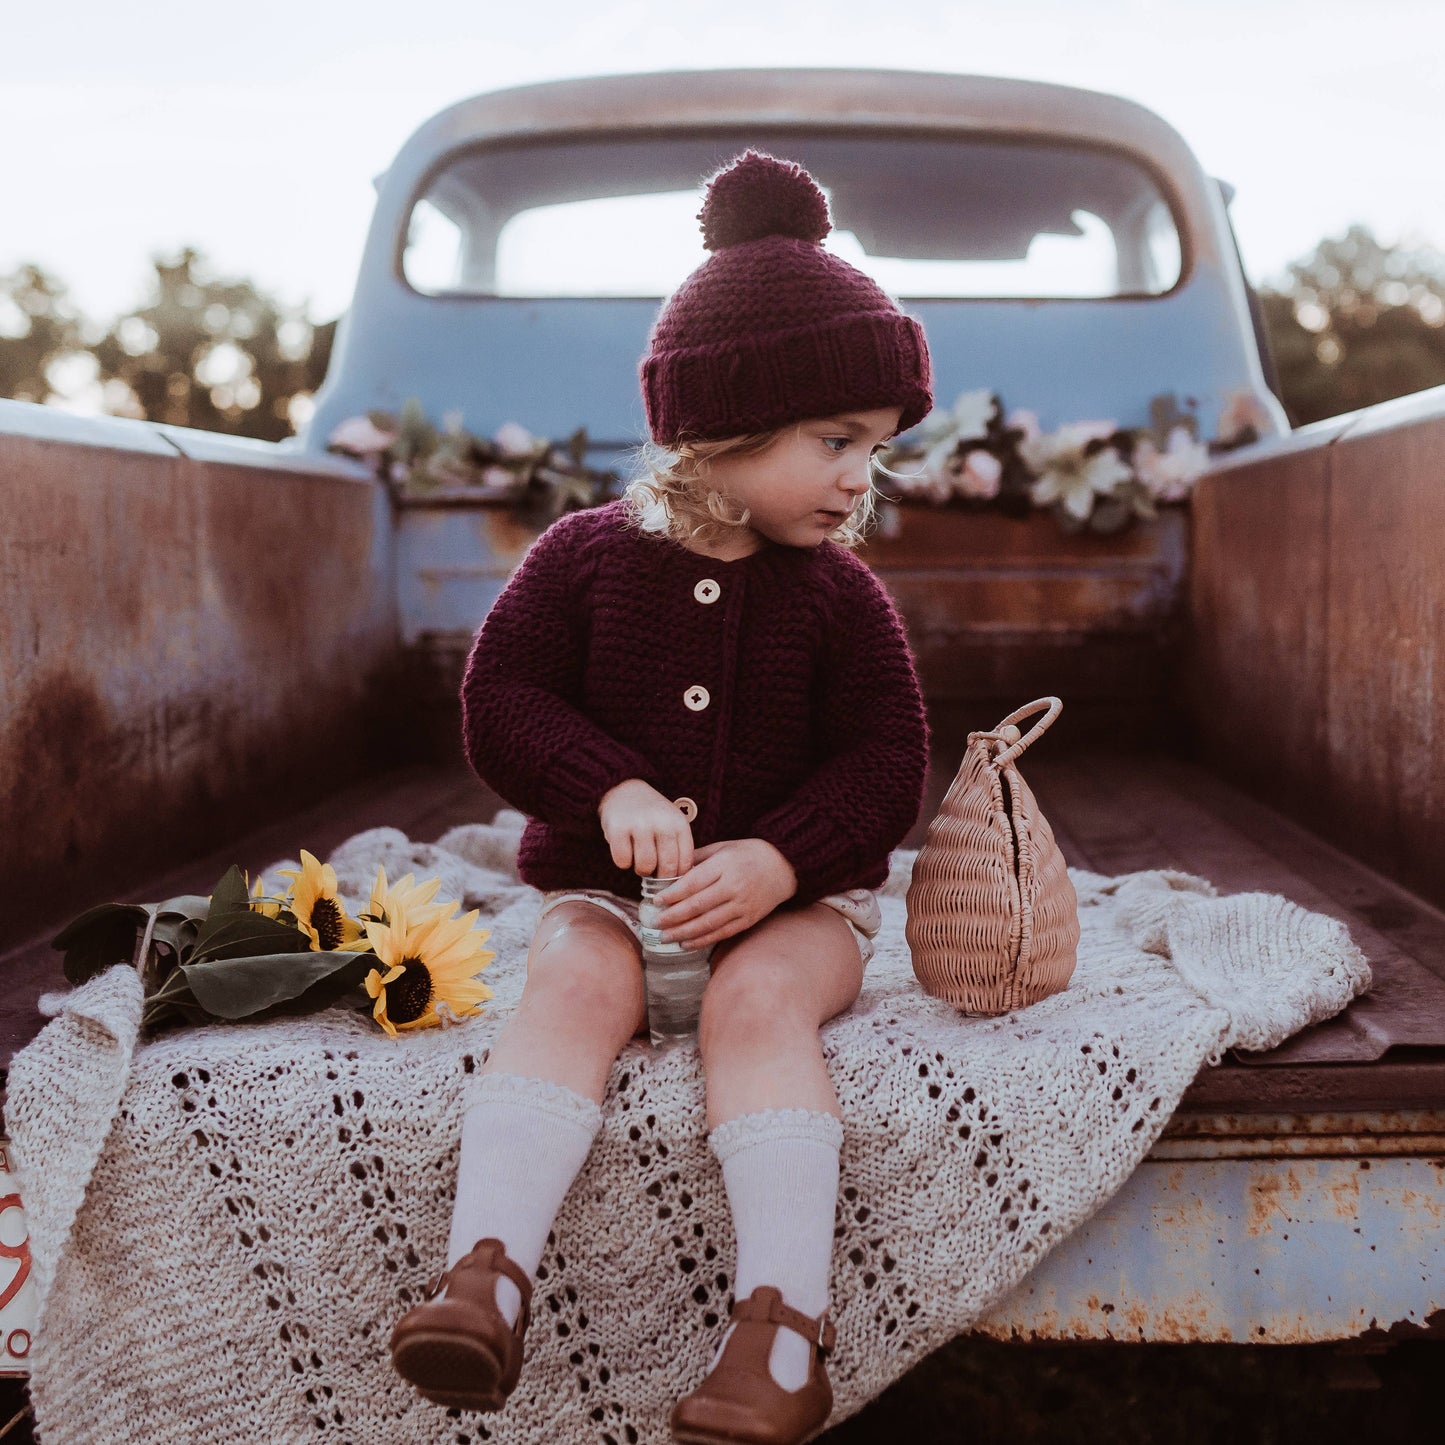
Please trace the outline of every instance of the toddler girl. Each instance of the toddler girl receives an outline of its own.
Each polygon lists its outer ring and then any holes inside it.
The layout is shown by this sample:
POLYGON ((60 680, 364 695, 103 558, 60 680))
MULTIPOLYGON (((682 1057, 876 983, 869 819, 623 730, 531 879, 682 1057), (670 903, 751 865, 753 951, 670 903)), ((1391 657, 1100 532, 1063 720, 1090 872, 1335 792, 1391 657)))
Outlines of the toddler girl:
POLYGON ((699 1031, 710 1143, 720 1162, 737 1235, 733 1319, 706 1378, 673 1409, 676 1440, 796 1442, 825 1423, 833 1398, 822 1360, 833 1344, 827 1308, 842 1125, 817 1030, 856 999, 881 918, 874 893, 921 806, 928 736, 920 687, 897 611, 874 573, 852 553, 871 517, 871 452, 931 410, 931 366, 923 331, 871 279, 820 247, 831 226, 825 197, 802 167, 750 149, 712 177, 700 219, 709 256, 661 308, 640 367, 653 464, 617 501, 563 515, 537 539, 480 626, 461 684, 466 753, 478 776, 530 818, 519 847, 518 874, 545 894, 520 1003, 496 1039, 464 1118, 447 1268, 433 1293, 399 1320, 390 1341, 395 1368, 432 1401, 470 1409, 499 1409, 519 1377, 531 1286, 552 1222, 600 1127, 603 1091, 616 1055, 646 1023, 638 919, 642 875, 683 876, 660 897, 665 935, 712 951, 699 1031))

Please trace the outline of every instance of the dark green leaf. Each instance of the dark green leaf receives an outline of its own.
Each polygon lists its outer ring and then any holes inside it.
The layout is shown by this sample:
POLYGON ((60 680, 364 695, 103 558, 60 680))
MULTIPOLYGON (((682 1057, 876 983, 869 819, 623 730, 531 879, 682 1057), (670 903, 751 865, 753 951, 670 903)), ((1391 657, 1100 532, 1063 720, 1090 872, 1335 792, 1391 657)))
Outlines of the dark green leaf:
POLYGON ((191 995, 181 969, 173 970, 165 980, 146 997, 143 1008, 141 1026, 145 1032, 154 1033, 164 1028, 205 1023, 209 1019, 191 995))
POLYGON ((142 1010, 141 1027, 147 1034, 153 1034, 164 1029, 186 1026, 199 1026, 214 1021, 194 1002, 163 1000, 156 996, 146 1002, 142 1010))
POLYGON ((143 928, 150 911, 146 905, 136 904, 104 903, 88 909, 65 925, 51 940, 51 947, 58 949, 68 947, 76 938, 90 930, 92 926, 101 921, 114 922, 121 914, 129 919, 132 930, 138 925, 143 928))
POLYGON ((335 981, 342 992, 360 982, 372 968, 379 967, 376 955, 337 951, 273 954, 182 965, 180 969, 195 999, 213 1016, 230 1019, 248 1017, 305 994, 307 990, 338 973, 343 977, 335 981))
POLYGON ((296 929, 258 913, 247 910, 218 921, 213 928, 209 923, 197 939, 190 962, 199 963, 217 959, 232 959, 265 954, 296 953, 310 941, 296 929))
POLYGON ((155 1001, 168 1002, 195 1002, 182 969, 176 968, 166 978, 148 997, 147 1002, 155 1001))
POLYGON ((208 918, 214 918, 221 915, 242 910, 248 908, 248 895, 244 874, 237 865, 232 865, 213 888, 208 918))
POLYGON ((69 923, 52 940, 52 947, 64 949, 63 973, 68 982, 77 987, 117 963, 131 962, 135 954, 139 930, 143 930, 149 918, 149 911, 146 906, 109 903, 90 909, 69 923))
POLYGON ((212 907, 212 902, 202 895, 178 895, 154 906, 157 918, 177 917, 193 919, 199 922, 204 921, 212 907))
POLYGON ((164 943, 179 951, 181 947, 194 940, 194 931, 197 926, 191 919, 172 917, 158 917, 152 932, 152 945, 164 943))
POLYGON ((380 966, 373 955, 352 955, 357 961, 355 967, 344 967, 320 979, 301 994, 292 999, 282 1001, 252 1017, 290 1016, 313 1013, 349 1000, 369 1012, 373 1006, 373 1000, 365 994, 362 984, 371 968, 380 966))

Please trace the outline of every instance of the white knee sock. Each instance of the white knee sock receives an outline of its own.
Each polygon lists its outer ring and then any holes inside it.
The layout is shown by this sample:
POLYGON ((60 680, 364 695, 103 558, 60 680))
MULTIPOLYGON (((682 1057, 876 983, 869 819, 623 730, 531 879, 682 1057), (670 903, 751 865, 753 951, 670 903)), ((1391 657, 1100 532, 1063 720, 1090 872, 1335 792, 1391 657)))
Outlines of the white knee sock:
MULTIPOLYGON (((748 1113, 720 1125, 708 1137, 721 1165, 737 1236, 734 1296, 740 1303, 759 1285, 776 1285, 788 1305, 814 1318, 827 1306, 842 1135, 841 1122, 831 1114, 795 1108, 748 1113)), ((769 1362, 775 1381, 794 1391, 806 1383, 811 1369, 813 1344, 785 1325, 777 1330, 769 1362)))
MULTIPOLYGON (((477 1080, 463 1121, 456 1196, 448 1246, 448 1268, 469 1251, 480 1238, 495 1237, 528 1275, 534 1276, 553 1221, 601 1126, 602 1113, 598 1103, 554 1081, 502 1073, 487 1073, 477 1080)), ((514 1322, 520 1310, 521 1295, 510 1279, 498 1279, 497 1300, 507 1321, 514 1322)))

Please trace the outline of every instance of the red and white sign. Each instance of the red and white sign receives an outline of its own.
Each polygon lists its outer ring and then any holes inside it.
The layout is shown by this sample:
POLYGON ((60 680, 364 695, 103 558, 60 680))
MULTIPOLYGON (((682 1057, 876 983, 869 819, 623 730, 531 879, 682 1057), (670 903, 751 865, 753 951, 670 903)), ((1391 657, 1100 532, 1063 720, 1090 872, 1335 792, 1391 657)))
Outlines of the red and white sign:
POLYGON ((0 1376, 29 1374, 28 1357, 34 1332, 36 1312, 35 1284, 31 1277, 31 1260, 27 1225, 11 1166, 9 1142, 0 1138, 0 1376))

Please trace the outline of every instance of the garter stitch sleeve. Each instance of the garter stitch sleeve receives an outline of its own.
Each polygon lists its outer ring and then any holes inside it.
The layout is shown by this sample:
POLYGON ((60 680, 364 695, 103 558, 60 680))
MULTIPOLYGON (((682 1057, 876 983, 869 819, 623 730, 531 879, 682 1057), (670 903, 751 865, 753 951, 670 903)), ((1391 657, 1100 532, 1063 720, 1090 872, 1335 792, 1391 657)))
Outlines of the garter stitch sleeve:
POLYGON ((600 833, 599 801, 614 785, 634 776, 659 786, 652 763, 602 730, 580 710, 586 604, 588 512, 566 512, 536 539, 487 614, 472 644, 461 685, 462 727, 466 756, 475 773, 503 799, 528 815, 570 832, 600 833))
POLYGON ((929 738, 924 701, 901 617, 882 583, 866 564, 844 551, 840 581, 826 643, 820 709, 823 762, 784 803, 759 819, 752 833, 777 847, 793 866, 798 880, 797 902, 809 902, 847 886, 900 843, 915 823, 923 798, 929 738))

